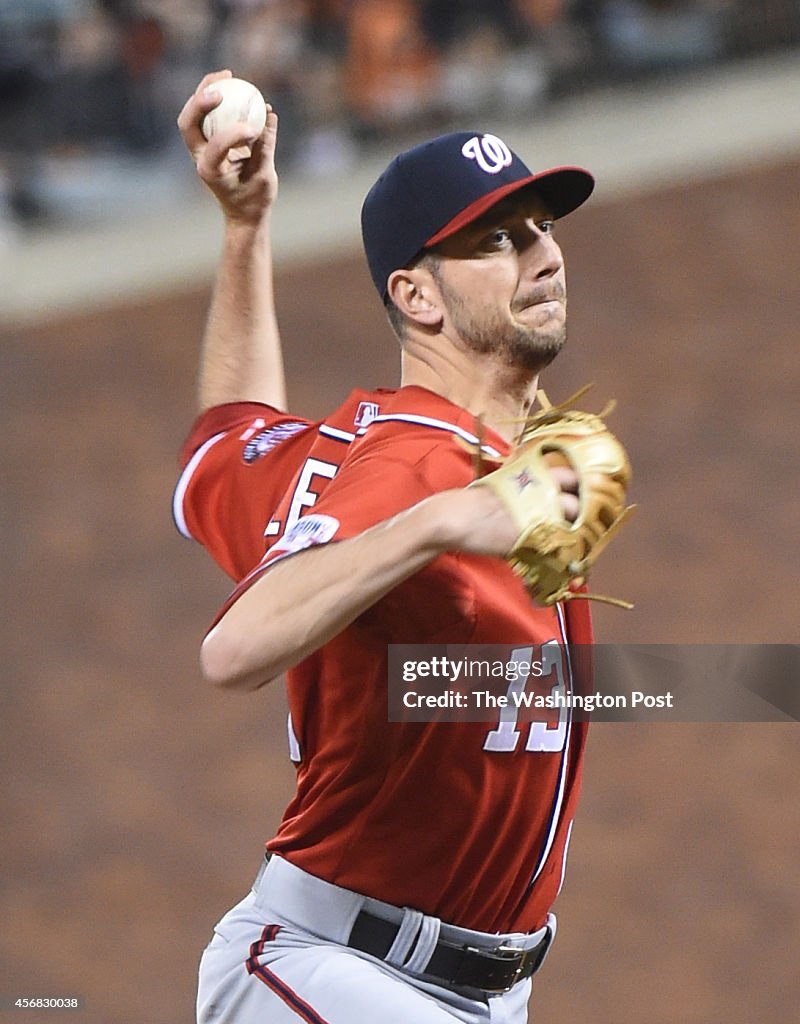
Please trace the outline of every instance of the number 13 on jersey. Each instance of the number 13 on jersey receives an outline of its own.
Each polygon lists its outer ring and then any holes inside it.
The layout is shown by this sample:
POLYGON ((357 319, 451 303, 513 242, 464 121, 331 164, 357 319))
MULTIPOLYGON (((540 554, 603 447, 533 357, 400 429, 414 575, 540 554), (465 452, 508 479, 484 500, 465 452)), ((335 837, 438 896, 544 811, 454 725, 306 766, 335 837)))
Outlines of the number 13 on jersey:
MULTIPOLYGON (((564 748, 571 711, 564 700, 567 690, 564 663, 564 653, 557 641, 551 640, 541 646, 542 677, 555 674, 555 681, 550 691, 551 696, 558 707, 559 715, 557 723, 532 721, 527 724, 528 733, 524 750, 531 752, 559 752, 564 748)), ((508 704, 499 710, 500 718, 498 726, 487 734, 483 747, 484 751, 501 752, 512 752, 517 749, 521 734, 518 720, 520 706, 525 706, 520 698, 530 677, 518 669, 509 685, 507 692, 508 704)), ((531 665, 533 647, 521 647, 512 651, 508 665, 531 665)))

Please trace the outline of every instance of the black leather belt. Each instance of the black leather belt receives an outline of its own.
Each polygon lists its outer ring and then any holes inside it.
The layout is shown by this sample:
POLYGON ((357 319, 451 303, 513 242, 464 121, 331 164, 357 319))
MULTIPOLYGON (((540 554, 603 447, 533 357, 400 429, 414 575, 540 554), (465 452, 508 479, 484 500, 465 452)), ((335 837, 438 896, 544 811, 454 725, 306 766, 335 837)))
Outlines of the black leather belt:
MULTIPOLYGON (((537 971, 543 960, 552 939, 552 931, 548 928, 539 944, 528 950, 502 945, 492 950, 484 950, 473 947, 459 945, 440 940, 437 944, 423 975, 450 986, 478 989, 490 994, 505 993, 518 982, 530 977, 537 971)), ((385 921, 366 911, 361 911, 356 919, 347 943, 350 947, 384 960, 399 932, 399 925, 385 921)))

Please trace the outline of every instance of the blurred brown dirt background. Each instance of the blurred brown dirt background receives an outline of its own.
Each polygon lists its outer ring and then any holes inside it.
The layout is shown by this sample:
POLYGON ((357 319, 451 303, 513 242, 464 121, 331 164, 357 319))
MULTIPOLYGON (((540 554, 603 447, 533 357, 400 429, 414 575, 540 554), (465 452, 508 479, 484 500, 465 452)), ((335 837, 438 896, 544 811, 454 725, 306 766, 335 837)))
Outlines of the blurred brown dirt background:
MULTIPOLYGON (((3 792, 0 994, 84 996, 83 1020, 97 1024, 191 1022, 197 959, 215 920, 246 891, 292 786, 280 686, 243 698, 212 693, 199 679, 196 652, 205 627, 228 591, 228 583, 200 550, 177 537, 169 520, 177 450, 192 419, 194 368, 209 292, 205 283, 194 292, 2 332, 3 592, 2 780, 3 792)), ((635 600, 633 613, 599 608, 595 617, 602 642, 797 643, 797 353, 798 163, 781 163, 586 209, 559 227, 569 269, 571 341, 544 381, 553 399, 592 379, 591 408, 617 397, 612 423, 631 451, 639 513, 598 566, 595 588, 635 600)), ((800 1006, 797 776, 800 732, 794 724, 660 725, 597 725, 590 741, 584 794, 559 911, 560 934, 532 1002, 536 1024, 790 1024, 800 1006)), ((315 417, 336 404, 353 385, 394 384, 398 356, 359 255, 279 271, 278 292, 293 410, 315 417)))

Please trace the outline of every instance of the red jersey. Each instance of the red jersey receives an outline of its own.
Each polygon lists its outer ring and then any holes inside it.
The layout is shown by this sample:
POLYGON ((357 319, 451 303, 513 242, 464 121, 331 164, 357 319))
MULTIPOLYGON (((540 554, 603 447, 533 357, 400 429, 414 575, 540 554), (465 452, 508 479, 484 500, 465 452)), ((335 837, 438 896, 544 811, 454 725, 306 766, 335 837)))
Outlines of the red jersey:
MULTIPOLYGON (((509 644, 556 648, 565 671, 570 670, 566 643, 590 643, 590 625, 586 606, 546 609, 533 605, 519 579, 501 559, 448 552, 391 591, 338 636, 287 673, 295 758, 299 760, 296 794, 268 848, 320 878, 399 906, 410 906, 460 926, 486 931, 531 931, 541 926, 561 885, 567 842, 579 789, 586 727, 567 718, 545 736, 542 723, 389 723, 387 712, 387 645, 393 643, 509 644)), ((296 469, 290 487, 269 517, 276 538, 262 562, 243 580, 232 601, 275 562, 308 545, 350 538, 438 491, 467 485, 473 478, 472 458, 454 439, 476 440, 474 417, 443 398, 416 386, 380 394, 380 412, 356 430, 357 438, 343 450, 344 459, 298 518, 294 515, 304 468, 296 469)), ((507 444, 491 431, 483 440, 490 454, 506 454, 507 444)))
POLYGON ((179 533, 202 544, 225 572, 238 582, 261 559, 282 530, 271 515, 289 487, 296 496, 289 525, 312 506, 321 487, 335 474, 358 430, 378 412, 379 395, 356 390, 325 421, 313 422, 256 402, 226 404, 208 410, 195 421, 181 454, 183 469, 174 493, 173 516, 179 533))

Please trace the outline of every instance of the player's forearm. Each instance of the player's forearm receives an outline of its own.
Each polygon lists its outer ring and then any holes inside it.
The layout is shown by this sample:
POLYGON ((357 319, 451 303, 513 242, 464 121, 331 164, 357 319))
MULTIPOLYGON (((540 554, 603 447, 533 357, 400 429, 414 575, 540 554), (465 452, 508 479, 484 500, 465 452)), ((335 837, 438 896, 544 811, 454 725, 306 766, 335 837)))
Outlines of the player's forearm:
POLYGON ((300 552, 271 568, 242 595, 204 639, 201 661, 205 677, 220 686, 245 690, 254 689, 270 681, 334 637, 394 587, 426 565, 441 552, 459 546, 454 530, 454 518, 448 511, 447 492, 427 500, 353 538, 300 552))
POLYGON ((270 231, 270 213, 269 209, 258 226, 230 220, 226 222, 223 250, 207 321, 199 374, 198 398, 201 411, 219 404, 238 401, 261 401, 281 409, 286 407, 285 379, 279 333, 274 304, 270 231))

